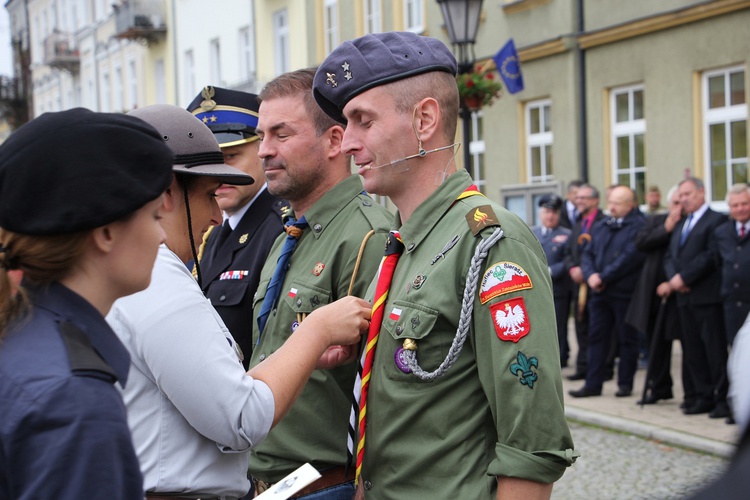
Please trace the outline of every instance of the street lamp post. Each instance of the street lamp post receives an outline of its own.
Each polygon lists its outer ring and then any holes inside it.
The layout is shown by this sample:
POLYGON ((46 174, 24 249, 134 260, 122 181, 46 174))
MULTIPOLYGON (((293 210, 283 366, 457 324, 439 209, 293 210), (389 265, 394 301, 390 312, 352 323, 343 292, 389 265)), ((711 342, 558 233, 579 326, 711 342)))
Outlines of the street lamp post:
MULTIPOLYGON (((474 46, 478 29, 483 0, 436 0, 440 7, 445 26, 457 57, 459 75, 471 71, 475 61, 474 46)), ((469 166, 471 158, 469 148, 471 129, 471 112, 465 103, 461 99, 460 108, 460 115, 462 122, 463 151, 464 167, 471 174, 469 166)))

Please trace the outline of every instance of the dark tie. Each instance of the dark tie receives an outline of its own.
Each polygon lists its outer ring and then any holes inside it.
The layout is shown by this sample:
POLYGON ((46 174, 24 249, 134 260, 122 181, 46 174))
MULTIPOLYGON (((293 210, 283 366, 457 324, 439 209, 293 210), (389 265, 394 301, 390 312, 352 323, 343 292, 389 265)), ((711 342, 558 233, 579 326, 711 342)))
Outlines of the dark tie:
POLYGON ((690 225, 691 225, 693 214, 690 214, 687 219, 683 230, 680 237, 679 246, 683 246, 691 229, 690 225))
POLYGON ((268 286, 265 295, 258 318, 259 333, 258 340, 259 341, 269 315, 276 303, 280 294, 282 284, 287 271, 290 258, 303 231, 308 225, 304 216, 298 220, 291 219, 286 223, 285 228, 287 236, 278 258, 276 267, 268 286))
POLYGON ((212 249, 211 256, 212 260, 214 258, 229 236, 232 230, 228 219, 223 223, 219 232, 215 243, 212 249))
MULTIPOLYGON (((391 231, 386 246, 385 254, 381 262, 380 270, 377 279, 370 326, 354 389, 354 401, 352 411, 353 416, 358 416, 359 437, 356 452, 356 463, 355 478, 359 478, 364 451, 366 420, 366 403, 370 378, 375 352, 384 315, 385 304, 395 268, 404 248, 400 235, 398 231, 391 231)), ((353 455, 353 438, 354 430, 350 424, 349 435, 349 453, 353 455)))
POLYGON ((739 234, 740 239, 744 238, 746 234, 746 228, 744 224, 740 225, 739 234))

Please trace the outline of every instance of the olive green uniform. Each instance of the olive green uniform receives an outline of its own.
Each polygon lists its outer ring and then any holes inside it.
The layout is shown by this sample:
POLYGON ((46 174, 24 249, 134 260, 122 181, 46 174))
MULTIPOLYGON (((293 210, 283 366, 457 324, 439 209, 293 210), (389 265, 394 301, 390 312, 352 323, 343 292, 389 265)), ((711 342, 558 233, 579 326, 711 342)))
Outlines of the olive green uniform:
MULTIPOLYGON (((495 499, 497 487, 496 476, 510 476, 548 483, 559 479, 574 458, 573 443, 564 415, 561 377, 551 281, 544 252, 529 228, 517 217, 481 195, 455 200, 472 182, 465 170, 450 176, 399 229, 405 249, 397 265, 385 307, 383 324, 376 350, 367 403, 367 430, 361 479, 367 499, 495 499), (422 370, 433 371, 443 362, 456 335, 470 262, 480 238, 487 238, 498 228, 497 219, 505 237, 492 246, 480 268, 467 337, 456 363, 440 378, 428 383, 402 369, 404 339, 415 339, 417 360, 422 370), (474 237, 468 221, 474 226, 485 227, 474 237)), ((367 297, 372 299, 373 285, 367 297)))
MULTIPOLYGON (((363 298, 377 270, 383 251, 388 229, 392 223, 392 215, 363 192, 362 182, 358 176, 351 176, 331 189, 304 214, 310 227, 305 229, 291 257, 289 269, 283 281, 277 308, 271 311, 258 345, 253 350, 250 366, 256 366, 283 344, 305 316, 314 310, 349 294, 350 282, 364 237, 371 229, 376 231, 367 241, 351 294, 363 298)), ((356 362, 332 370, 315 370, 296 403, 262 443, 253 449, 250 462, 250 471, 255 478, 272 483, 279 480, 307 461, 320 468, 347 463, 347 433, 356 368, 356 362)), ((286 235, 282 235, 275 242, 261 273, 259 287, 254 300, 253 341, 258 342, 257 317, 286 235)))

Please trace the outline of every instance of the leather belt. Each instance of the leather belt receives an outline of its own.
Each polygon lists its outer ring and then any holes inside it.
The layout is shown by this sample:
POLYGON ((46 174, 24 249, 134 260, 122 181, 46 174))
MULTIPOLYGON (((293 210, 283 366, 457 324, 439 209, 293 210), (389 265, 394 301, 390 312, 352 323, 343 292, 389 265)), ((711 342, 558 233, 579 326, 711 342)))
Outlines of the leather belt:
MULTIPOLYGON (((322 476, 289 498, 295 499, 335 486, 354 481, 354 468, 350 467, 348 472, 346 466, 334 466, 318 471, 322 476)), ((256 496, 273 487, 275 483, 268 483, 264 481, 253 478, 256 496)))

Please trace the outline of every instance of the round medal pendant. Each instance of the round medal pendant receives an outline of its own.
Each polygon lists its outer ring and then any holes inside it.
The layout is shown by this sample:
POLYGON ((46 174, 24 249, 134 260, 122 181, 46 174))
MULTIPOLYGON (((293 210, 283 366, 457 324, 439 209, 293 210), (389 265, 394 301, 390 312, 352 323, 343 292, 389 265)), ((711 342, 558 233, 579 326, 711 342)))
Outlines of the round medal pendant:
POLYGON ((406 352, 403 347, 399 347, 395 352, 394 356, 394 360, 396 365, 402 372, 407 374, 412 372, 407 363, 405 357, 406 352))

